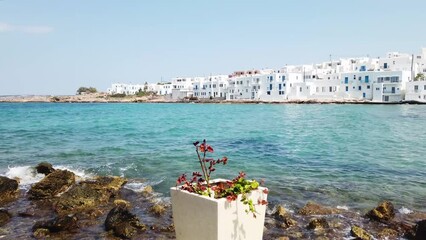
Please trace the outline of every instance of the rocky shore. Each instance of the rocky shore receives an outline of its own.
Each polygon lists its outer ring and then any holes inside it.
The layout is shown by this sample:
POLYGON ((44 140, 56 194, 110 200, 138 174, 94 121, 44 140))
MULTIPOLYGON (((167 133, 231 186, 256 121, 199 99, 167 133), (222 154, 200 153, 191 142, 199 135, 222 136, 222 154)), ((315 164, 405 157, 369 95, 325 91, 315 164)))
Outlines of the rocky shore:
MULTIPOLYGON (((145 187, 142 192, 135 192, 124 187, 129 180, 121 177, 111 176, 100 176, 89 179, 81 179, 71 171, 55 169, 48 163, 41 163, 33 170, 45 175, 43 179, 33 184, 27 189, 20 188, 19 179, 11 179, 0 176, 0 239, 161 239, 175 239, 170 203, 160 200, 150 186, 145 187)), ((388 201, 382 201, 375 209, 368 209, 362 213, 340 208, 328 207, 311 201, 297 209, 287 209, 281 205, 269 204, 265 222, 264 239, 413 239, 426 239, 426 213, 413 211, 405 212, 397 211, 394 205, 388 201)))
POLYGON ((24 96, 0 96, 0 102, 19 103, 94 103, 210 103, 233 104, 426 104, 425 102, 405 101, 394 103, 380 103, 363 100, 334 100, 330 99, 316 100, 297 100, 275 101, 244 100, 232 100, 210 99, 205 99, 189 100, 191 99, 175 100, 169 98, 169 97, 153 95, 140 97, 132 95, 121 97, 112 96, 105 93, 94 93, 92 94, 61 96, 40 96, 36 95, 24 96))

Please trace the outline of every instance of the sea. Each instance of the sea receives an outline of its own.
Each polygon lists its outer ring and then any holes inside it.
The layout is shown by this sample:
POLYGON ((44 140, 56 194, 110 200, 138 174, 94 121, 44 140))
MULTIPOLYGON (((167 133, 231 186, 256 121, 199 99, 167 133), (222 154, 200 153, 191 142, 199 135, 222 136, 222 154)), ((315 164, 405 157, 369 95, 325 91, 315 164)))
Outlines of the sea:
POLYGON ((20 178, 21 188, 26 189, 33 183, 40 180, 42 176, 35 173, 34 166, 41 162, 49 162, 56 168, 73 170, 82 178, 110 175, 123 176, 130 180, 125 187, 138 192, 150 184, 166 202, 169 197, 169 188, 176 185, 176 179, 182 174, 200 170, 193 142, 205 140, 215 151, 208 156, 214 158, 228 157, 228 165, 218 166, 212 177, 233 179, 241 171, 245 172, 248 178, 262 181, 269 190, 268 201, 277 204, 282 204, 290 208, 301 207, 308 201, 314 201, 330 206, 359 210, 372 209, 380 200, 391 200, 398 209, 426 211, 426 109, 425 105, 293 104, 190 104, 168 103, 83 103, 0 103, 0 175, 16 178, 20 178))

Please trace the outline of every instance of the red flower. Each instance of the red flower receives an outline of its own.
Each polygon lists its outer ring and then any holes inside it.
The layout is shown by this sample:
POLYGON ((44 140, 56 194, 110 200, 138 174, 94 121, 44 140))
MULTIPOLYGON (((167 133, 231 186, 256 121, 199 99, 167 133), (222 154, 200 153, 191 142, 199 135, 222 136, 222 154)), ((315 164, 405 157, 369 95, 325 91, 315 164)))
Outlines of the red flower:
POLYGON ((215 152, 214 151, 213 148, 209 145, 205 144, 207 143, 202 143, 199 148, 201 152, 203 152, 207 151, 211 153, 215 152))
POLYGON ((269 191, 266 187, 263 191, 263 193, 268 194, 269 192, 269 191))

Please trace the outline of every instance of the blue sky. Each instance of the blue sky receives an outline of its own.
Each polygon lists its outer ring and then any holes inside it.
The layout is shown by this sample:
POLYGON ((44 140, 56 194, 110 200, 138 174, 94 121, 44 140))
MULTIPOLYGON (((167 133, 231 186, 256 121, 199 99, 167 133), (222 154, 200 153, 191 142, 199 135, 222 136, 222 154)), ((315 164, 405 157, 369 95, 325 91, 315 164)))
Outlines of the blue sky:
POLYGON ((104 92, 113 82, 133 83, 156 82, 178 76, 204 76, 212 74, 228 74, 237 70, 272 68, 277 69, 287 64, 307 64, 328 60, 331 53, 333 60, 341 57, 382 56, 389 51, 416 53, 426 46, 426 33, 423 20, 426 1, 422 0, 401 1, 397 0, 317 1, 287 1, 215 0, 125 1, 88 1, 0 0, 0 95, 29 94, 46 94, 57 95, 74 94, 79 86, 92 86, 104 92))

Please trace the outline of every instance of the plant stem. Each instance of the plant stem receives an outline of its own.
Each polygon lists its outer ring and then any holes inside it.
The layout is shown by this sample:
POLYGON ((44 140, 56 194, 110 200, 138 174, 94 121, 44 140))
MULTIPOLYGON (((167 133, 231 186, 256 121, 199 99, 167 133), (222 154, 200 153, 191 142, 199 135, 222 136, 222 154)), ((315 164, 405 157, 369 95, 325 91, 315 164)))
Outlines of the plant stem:
POLYGON ((205 180, 206 179, 207 181, 207 174, 204 168, 203 162, 199 153, 198 148, 199 147, 196 147, 196 151, 200 164, 203 174, 205 180))

